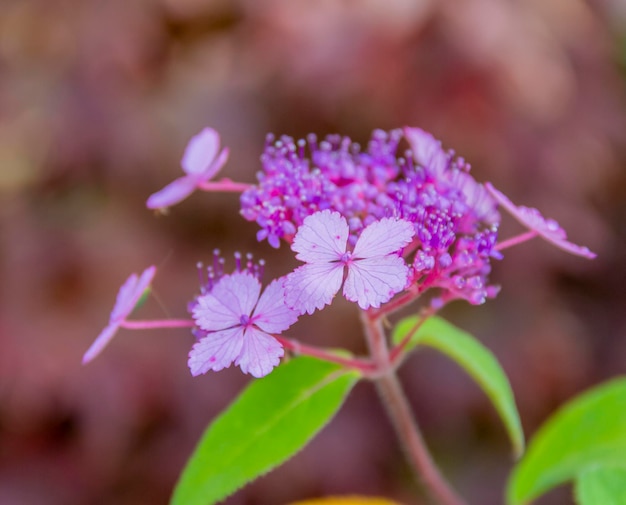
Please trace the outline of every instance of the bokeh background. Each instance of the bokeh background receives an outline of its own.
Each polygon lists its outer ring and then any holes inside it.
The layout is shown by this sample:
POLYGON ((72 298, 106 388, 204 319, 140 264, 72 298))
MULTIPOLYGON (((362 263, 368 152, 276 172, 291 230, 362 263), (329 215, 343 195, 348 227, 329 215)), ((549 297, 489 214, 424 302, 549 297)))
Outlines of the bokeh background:
MULTIPOLYGON (((236 368, 193 379, 185 366, 192 338, 186 331, 121 332, 106 352, 86 368, 80 365, 81 356, 106 322, 119 286, 128 275, 153 263, 159 266, 154 295, 138 317, 181 317, 197 288, 196 261, 210 259, 212 249, 251 251, 267 260, 269 275, 285 273, 295 263, 285 246, 277 252, 255 240, 256 226, 239 218, 237 195, 196 194, 161 217, 144 209, 145 198, 180 174, 179 160, 188 139, 204 126, 216 127, 232 154, 224 175, 246 182, 254 181, 266 132, 299 136, 339 132, 365 143, 374 128, 389 129, 408 125, 426 128, 472 163, 477 180, 490 180, 516 202, 537 207, 563 224, 573 241, 587 245, 600 255, 594 262, 570 256, 537 240, 508 251, 491 278, 504 287, 497 299, 477 308, 458 301, 445 312, 452 321, 474 333, 496 353, 512 381, 526 433, 530 435, 555 408, 585 388, 626 371, 626 172, 625 72, 626 68, 626 4, 621 0, 318 0, 1 0, 0 17, 0 505, 165 505, 179 473, 206 424, 249 382, 236 368)), ((281 505, 297 499, 340 493, 383 495, 410 505, 425 503, 410 475, 371 384, 359 384, 333 422, 292 461, 226 500, 226 505, 281 505)), ((474 505, 499 505, 512 459, 505 432, 484 394, 456 365, 427 350, 409 359, 401 374, 433 455, 453 484, 474 505)), ((355 306, 340 302, 298 324, 288 333, 307 343, 363 349, 355 306)), ((557 505, 573 503, 566 486, 536 503, 557 505)), ((502 237, 520 231, 516 224, 505 218, 502 237)))

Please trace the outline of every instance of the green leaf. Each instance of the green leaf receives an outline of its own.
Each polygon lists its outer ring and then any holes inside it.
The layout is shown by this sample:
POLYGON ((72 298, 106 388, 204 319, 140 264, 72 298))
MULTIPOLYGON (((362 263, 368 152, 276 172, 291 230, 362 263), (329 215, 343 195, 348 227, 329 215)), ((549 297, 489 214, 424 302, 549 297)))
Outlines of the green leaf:
POLYGON ((180 478, 171 501, 171 505, 210 505, 222 500, 250 481, 264 474, 285 461, 302 449, 313 437, 334 415, 359 377, 358 373, 330 363, 307 357, 298 357, 280 366, 269 375, 261 379, 253 381, 231 405, 207 428, 180 478))
POLYGON ((583 472, 576 481, 576 497, 578 505, 622 505, 626 503, 626 468, 612 467, 598 467, 583 472))
MULTIPOLYGON (((524 450, 524 437, 519 416, 512 391, 507 377, 493 354, 482 344, 471 335, 439 317, 433 316, 425 321, 415 333, 408 344, 409 349, 419 345, 424 345, 437 349, 455 361, 470 374, 486 393, 495 407, 504 423, 512 443, 515 453, 518 457, 524 450)), ((412 331, 419 319, 416 315, 400 321, 394 329, 392 339, 397 345, 412 331)))
POLYGON ((539 430, 529 445, 527 453, 518 464, 509 480, 507 492, 508 504, 515 505, 526 503, 554 487, 574 478, 589 469, 605 466, 621 466, 626 464, 626 379, 617 379, 595 388, 579 396, 557 411, 539 430))

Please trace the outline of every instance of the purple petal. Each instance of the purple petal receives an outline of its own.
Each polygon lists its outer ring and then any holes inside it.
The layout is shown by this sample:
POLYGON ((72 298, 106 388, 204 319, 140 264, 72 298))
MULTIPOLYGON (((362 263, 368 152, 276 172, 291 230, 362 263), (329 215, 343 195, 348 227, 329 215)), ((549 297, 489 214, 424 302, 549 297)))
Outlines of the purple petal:
POLYGON ((147 208, 154 209, 159 209, 169 207, 183 200, 191 194, 196 188, 199 182, 199 179, 197 175, 188 175, 177 179, 149 197, 146 203, 147 208))
POLYGON ((244 373, 248 373, 257 378, 264 376, 271 372, 274 367, 279 364, 280 358, 285 354, 281 344, 273 337, 253 327, 250 327, 246 329, 243 339, 243 345, 239 356, 236 360, 235 364, 239 366, 244 373))
POLYGON ((319 264, 307 264, 298 268, 287 276, 285 282, 285 303, 300 314, 306 313, 311 314, 317 309, 321 309, 326 305, 330 303, 342 284, 344 266, 340 263, 323 263, 319 264))
POLYGON ((120 321, 126 318, 133 310, 146 289, 150 286, 156 272, 156 266, 150 266, 142 272, 141 276, 138 277, 137 274, 132 274, 119 289, 115 304, 110 316, 110 323, 116 321, 120 321))
POLYGON ((222 277, 208 294, 199 297, 197 306, 193 310, 193 317, 200 328, 207 331, 221 330, 232 326, 241 324, 241 316, 250 316, 260 295, 261 286, 257 278, 246 272, 236 272, 222 277))
POLYGON ((338 261, 345 252, 349 230, 346 219, 338 213, 329 210, 325 210, 306 217, 295 235, 291 249, 298 253, 295 257, 301 261, 311 263, 338 261))
POLYGON ((344 295, 348 300, 356 302, 363 310, 371 307, 378 308, 380 304, 388 301, 397 293, 401 291, 406 287, 409 270, 403 259, 395 255, 386 256, 355 261, 349 265, 348 272, 343 291, 344 295))
POLYGON ((590 251, 587 247, 568 242, 566 233, 554 219, 545 219, 537 209, 520 206, 516 206, 508 197, 498 190, 489 182, 484 185, 494 198, 519 222, 524 226, 538 233, 543 238, 559 248, 569 253, 591 259, 595 258, 596 254, 590 251))
POLYGON ((288 307, 285 303, 284 286, 285 278, 281 278, 271 282, 265 289, 258 302, 253 314, 254 324, 267 333, 279 333, 285 330, 295 323, 298 318, 298 312, 288 307))
POLYGON ((202 131, 191 138, 185 150, 181 163, 184 172, 188 174, 201 174, 209 168, 215 159, 220 146, 220 138, 218 133, 214 130, 210 128, 204 128, 202 131))
POLYGON ((453 186, 459 189, 464 195, 466 204, 473 210, 476 218, 490 225, 496 224, 500 222, 500 216, 497 210, 497 204, 494 199, 482 184, 478 183, 469 173, 459 170, 451 170, 447 172, 447 178, 453 186))
POLYGON ((229 156, 229 152, 228 148, 224 148, 220 153, 218 157, 205 171, 200 174, 200 182, 205 182, 214 177, 220 170, 224 166, 227 161, 229 156))
POLYGON ((229 366, 239 355, 243 346, 243 327, 237 327, 210 333, 194 344, 189 354, 188 365, 193 376, 203 374, 210 370, 217 371, 221 370, 229 366))
POLYGON ((430 134, 419 128, 404 127, 404 131, 405 137, 410 144, 415 160, 432 174, 437 177, 442 176, 449 164, 449 160, 447 155, 441 146, 441 142, 437 140, 430 134))
POLYGON ((119 328, 119 323, 112 323, 105 327, 83 356, 82 363, 85 364, 89 362, 102 352, 115 335, 119 328))
POLYGON ((130 303, 133 299, 139 276, 135 273, 132 273, 119 289, 114 306, 110 314, 109 322, 111 323, 122 319, 126 317, 132 308, 129 308, 130 303))
POLYGON ((353 253, 353 258, 369 258, 377 256, 383 256, 398 251, 410 243, 414 233, 414 229, 413 224, 405 220, 399 220, 392 218, 384 218, 379 221, 373 222, 364 229, 357 240, 353 253))
POLYGON ((145 290, 149 287, 156 272, 156 266, 150 266, 142 272, 140 276, 134 273, 130 275, 120 288, 118 292, 115 304, 109 319, 109 323, 101 332, 84 355, 82 360, 83 364, 87 363, 92 360, 105 348, 115 335, 118 330, 120 325, 134 309, 145 290))

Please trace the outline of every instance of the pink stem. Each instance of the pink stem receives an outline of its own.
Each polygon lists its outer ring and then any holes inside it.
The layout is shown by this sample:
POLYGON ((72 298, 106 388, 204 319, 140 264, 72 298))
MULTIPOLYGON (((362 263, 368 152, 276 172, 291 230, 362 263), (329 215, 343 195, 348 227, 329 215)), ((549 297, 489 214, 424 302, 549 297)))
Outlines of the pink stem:
POLYGON ((198 188, 203 190, 212 192, 216 191, 225 192, 241 192, 245 191, 253 186, 252 184, 234 182, 229 179, 225 178, 219 181, 209 181, 198 184, 198 188))
POLYGON ((355 358, 345 358, 333 353, 317 347, 309 346, 288 338, 282 337, 278 335, 273 335, 285 348, 290 350, 299 355, 306 355, 318 358, 327 361, 339 364, 346 367, 356 369, 363 373, 364 375, 368 375, 375 371, 376 367, 372 361, 355 358))
POLYGON ((118 326, 128 329, 147 329, 170 328, 190 328, 195 326, 195 322, 192 320, 162 320, 140 321, 134 320, 136 321, 124 321, 118 326))
POLYGON ((427 319, 437 311, 433 308, 429 307, 422 310, 415 325, 411 329, 399 344, 398 344, 390 350, 389 357, 390 363, 395 367, 399 365, 398 361, 403 357, 404 351, 415 334, 427 319))
POLYGON ((440 473, 428 451, 416 422, 408 401, 392 365, 381 321, 372 319, 363 313, 362 321, 365 329, 366 339, 373 359, 378 368, 378 375, 375 380, 379 395, 407 458, 411 465, 417 478, 423 483, 431 495, 441 505, 465 505, 463 499, 459 497, 446 481, 440 473))
POLYGON ((495 250, 503 250, 510 247, 520 244, 529 240, 537 236, 538 236, 538 232, 534 230, 529 231, 521 234, 511 238, 499 243, 495 245, 495 250))
POLYGON ((405 307, 414 301, 423 293, 428 289, 432 287, 433 281, 439 275, 437 270, 433 270, 420 284, 415 283, 410 286, 405 292, 394 298, 384 305, 377 309, 369 309, 366 314, 370 320, 380 319, 381 318, 389 315, 405 307))

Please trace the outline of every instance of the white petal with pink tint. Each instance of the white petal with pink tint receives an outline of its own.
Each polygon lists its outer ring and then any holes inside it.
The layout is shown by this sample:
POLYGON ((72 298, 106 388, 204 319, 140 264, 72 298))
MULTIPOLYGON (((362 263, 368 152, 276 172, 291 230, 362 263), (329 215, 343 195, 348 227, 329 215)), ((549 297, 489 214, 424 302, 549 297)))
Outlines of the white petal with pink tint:
POLYGON ((402 258, 396 255, 384 256, 359 260, 355 260, 348 266, 348 274, 344 284, 343 293, 347 300, 357 302, 360 308, 367 309, 371 307, 378 308, 380 304, 388 301, 397 293, 401 291, 406 287, 409 270, 402 258))
POLYGON ((130 275, 120 288, 117 295, 115 304, 109 318, 109 324, 104 328, 84 355, 83 358, 83 364, 87 363, 97 356, 108 344, 115 335, 120 325, 132 312, 146 289, 148 289, 156 273, 156 266, 150 266, 142 272, 140 276, 134 273, 130 275))
POLYGON ((296 258, 307 263, 338 261, 345 252, 349 230, 347 222, 339 213, 325 210, 306 217, 297 232, 290 249, 297 252, 296 258))
POLYGON ((363 230, 356 243, 352 254, 354 258, 368 258, 376 256, 383 256, 398 251, 410 243, 414 233, 414 229, 413 224, 405 220, 399 220, 391 218, 384 218, 379 221, 374 222, 369 225, 363 230))
POLYGON ((279 333, 285 330, 295 323, 298 318, 298 312, 288 307, 285 302, 284 287, 285 278, 280 278, 271 282, 265 289, 259 299, 253 314, 254 324, 264 331, 270 333, 279 333))
POLYGON ((310 315, 317 309, 322 309, 325 305, 330 304, 341 285, 343 279, 344 267, 341 263, 310 263, 299 267, 287 276, 285 283, 285 303, 302 315, 305 311, 310 315))
POLYGON ((411 150, 416 161, 436 177, 442 176, 449 164, 449 158, 442 148, 441 143, 430 134, 419 128, 405 127, 404 132, 405 137, 411 146, 411 150))
POLYGON ((116 334, 119 328, 119 323, 112 323, 105 327, 101 332, 96 339, 85 353, 82 359, 82 363, 85 364, 89 362, 102 352, 102 351, 108 344, 116 334))
POLYGON ((220 141, 219 134, 211 128, 205 128, 191 139, 187 146, 181 162, 183 170, 187 175, 177 179, 159 191, 151 195, 146 202, 146 206, 151 209, 159 209, 171 206, 183 200, 204 183, 216 175, 228 159, 229 152, 226 147, 218 154, 220 141))
POLYGON ((591 259, 595 258, 596 254, 590 251, 587 247, 568 242, 566 233, 555 220, 544 218, 537 209, 520 206, 516 206, 508 197, 498 190, 490 183, 486 183, 485 186, 490 193, 497 201, 502 206, 521 224, 534 231, 543 238, 559 248, 569 253, 591 259))
POLYGON ((207 331, 215 331, 241 324, 241 316, 250 316, 260 295, 261 286, 257 278, 246 272, 236 272, 231 275, 225 276, 215 285, 210 293, 199 297, 197 306, 193 309, 193 317, 200 328, 207 331))
POLYGON ((199 178, 197 175, 188 175, 175 180, 157 192, 151 195, 146 202, 146 206, 151 209, 157 209, 169 207, 180 202, 189 196, 196 189, 199 178))
POLYGON ((279 364, 280 358, 285 354, 281 344, 273 337, 253 327, 246 329, 243 338, 243 345, 240 353, 235 362, 241 369, 244 373, 248 373, 257 378, 264 376, 271 372, 273 368, 279 364))
POLYGON ((212 164, 216 157, 219 149, 220 141, 220 136, 213 128, 204 128, 202 131, 190 139, 184 153, 181 163, 184 172, 188 174, 198 174, 204 172, 212 164))
POLYGON ((188 365, 193 376, 204 374, 210 370, 217 371, 221 370, 231 365, 234 360, 240 355, 243 344, 243 328, 236 327, 210 333, 194 344, 189 354, 188 365))

